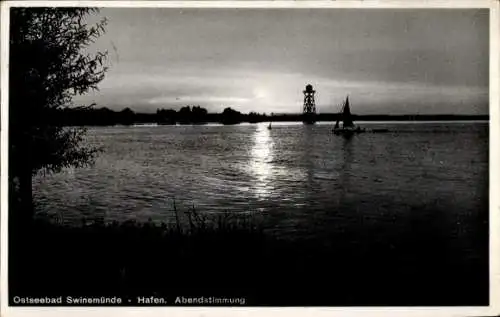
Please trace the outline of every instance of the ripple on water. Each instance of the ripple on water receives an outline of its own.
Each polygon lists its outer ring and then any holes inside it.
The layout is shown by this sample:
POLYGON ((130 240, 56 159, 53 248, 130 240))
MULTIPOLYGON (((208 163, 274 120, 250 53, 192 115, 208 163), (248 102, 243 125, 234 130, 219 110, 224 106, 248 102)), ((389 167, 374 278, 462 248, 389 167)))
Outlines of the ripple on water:
POLYGON ((319 226, 337 228, 339 221, 370 222, 410 210, 406 206, 430 206, 437 210, 446 209, 447 213, 470 214, 483 207, 487 201, 488 157, 487 127, 470 125, 433 128, 446 133, 427 133, 428 125, 415 125, 409 133, 357 136, 348 141, 331 136, 329 125, 317 125, 312 136, 302 125, 292 125, 269 132, 263 125, 194 127, 91 128, 88 142, 105 146, 106 151, 98 157, 93 167, 80 169, 68 169, 60 173, 34 179, 34 195, 44 209, 63 214, 65 218, 79 223, 78 219, 94 212, 104 214, 105 219, 121 221, 132 218, 145 222, 149 217, 159 221, 171 219, 173 212, 172 203, 175 198, 179 208, 190 208, 194 203, 200 212, 217 212, 222 211, 260 213, 268 226, 313 233, 319 226), (453 129, 462 129, 458 138, 453 129))

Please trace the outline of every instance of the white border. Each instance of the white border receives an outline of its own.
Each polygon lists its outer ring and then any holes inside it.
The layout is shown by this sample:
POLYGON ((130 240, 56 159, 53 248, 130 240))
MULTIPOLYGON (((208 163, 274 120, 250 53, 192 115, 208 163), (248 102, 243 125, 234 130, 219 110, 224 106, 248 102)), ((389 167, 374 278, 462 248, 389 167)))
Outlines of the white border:
POLYGON ((73 316, 87 316, 93 314, 111 316, 157 316, 161 313, 171 316, 247 316, 273 315, 278 316, 365 316, 490 316, 500 315, 500 219, 499 215, 500 207, 498 196, 500 178, 498 164, 500 160, 500 150, 498 143, 500 130, 499 105, 499 76, 500 72, 499 55, 499 16, 500 0, 458 0, 452 1, 426 0, 401 0, 397 1, 353 0, 312 1, 308 0, 288 1, 137 1, 116 1, 1 1, 1 45, 1 88, 0 92, 1 102, 1 137, 0 141, 1 151, 0 187, 1 219, 0 303, 1 307, 0 316, 65 316, 69 313, 73 316), (8 80, 8 42, 9 18, 8 11, 10 6, 86 6, 109 7, 148 7, 152 8, 165 7, 175 8, 179 7, 228 8, 232 7, 251 8, 402 8, 490 8, 490 14, 490 186, 490 307, 389 307, 281 308, 228 308, 150 307, 146 308, 134 307, 91 308, 75 307, 29 307, 25 308, 8 306, 7 281, 7 182, 8 80))

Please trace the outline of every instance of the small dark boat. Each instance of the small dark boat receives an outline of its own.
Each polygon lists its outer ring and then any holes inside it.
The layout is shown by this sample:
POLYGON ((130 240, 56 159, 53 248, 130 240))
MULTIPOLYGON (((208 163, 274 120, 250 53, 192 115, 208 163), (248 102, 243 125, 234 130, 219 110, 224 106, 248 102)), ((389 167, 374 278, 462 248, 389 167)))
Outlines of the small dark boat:
POLYGON ((271 124, 271 122, 270 122, 267 128, 269 130, 271 130, 272 129, 271 124))
POLYGON ((354 134, 361 133, 367 131, 365 129, 355 125, 352 119, 352 114, 351 116, 349 101, 349 97, 347 96, 341 111, 338 117, 335 125, 332 130, 335 135, 339 135, 350 136, 354 134), (340 127, 340 116, 342 119, 342 127, 340 127))

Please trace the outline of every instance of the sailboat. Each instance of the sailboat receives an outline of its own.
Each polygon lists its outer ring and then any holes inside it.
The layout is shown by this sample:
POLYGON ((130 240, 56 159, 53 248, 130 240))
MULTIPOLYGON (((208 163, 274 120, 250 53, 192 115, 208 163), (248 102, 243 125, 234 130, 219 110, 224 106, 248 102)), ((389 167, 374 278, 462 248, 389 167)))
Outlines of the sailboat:
POLYGON ((355 125, 353 121, 351 112, 350 111, 349 96, 347 96, 342 108, 340 112, 335 125, 332 130, 334 134, 339 135, 351 135, 357 133, 365 132, 365 129, 360 128, 360 127, 355 125), (340 120, 342 117, 342 127, 340 127, 340 120))
POLYGON ((271 124, 271 122, 270 122, 267 128, 270 130, 272 129, 271 124))

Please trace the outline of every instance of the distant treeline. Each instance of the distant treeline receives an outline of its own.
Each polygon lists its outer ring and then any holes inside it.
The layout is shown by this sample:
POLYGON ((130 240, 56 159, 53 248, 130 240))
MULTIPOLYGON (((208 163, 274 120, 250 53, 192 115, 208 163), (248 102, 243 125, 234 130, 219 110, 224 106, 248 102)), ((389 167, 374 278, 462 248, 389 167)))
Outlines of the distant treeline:
MULTIPOLYGON (((55 124, 69 126, 100 126, 123 125, 146 124, 163 124, 167 125, 182 124, 198 124, 211 123, 236 124, 245 122, 252 123, 265 122, 269 121, 276 122, 290 122, 303 120, 303 114, 269 114, 252 112, 245 114, 228 107, 224 109, 221 113, 209 113, 206 109, 199 106, 186 106, 177 111, 172 109, 157 109, 156 113, 137 113, 127 107, 121 111, 114 111, 105 107, 101 108, 66 108, 62 110, 57 110, 50 114, 47 119, 55 124)), ((353 115, 354 121, 431 121, 454 120, 489 120, 489 115, 353 115)), ((336 121, 339 117, 339 113, 323 113, 316 115, 316 121, 336 121)))

